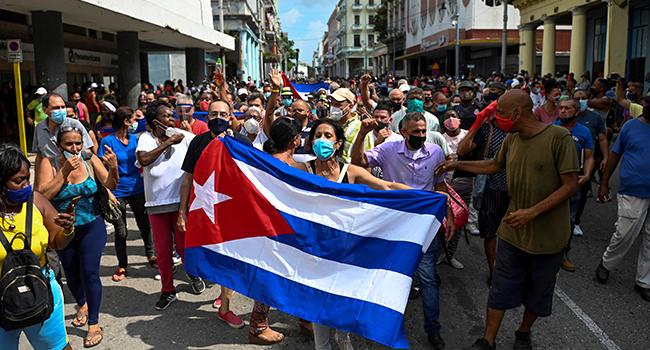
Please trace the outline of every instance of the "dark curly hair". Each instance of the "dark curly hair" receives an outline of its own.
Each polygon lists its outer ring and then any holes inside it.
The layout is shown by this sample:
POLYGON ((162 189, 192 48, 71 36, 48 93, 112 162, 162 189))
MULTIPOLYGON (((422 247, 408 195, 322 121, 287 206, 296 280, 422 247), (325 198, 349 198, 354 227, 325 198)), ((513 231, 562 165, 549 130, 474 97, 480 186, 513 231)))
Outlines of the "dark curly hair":
POLYGON ((295 118, 291 117, 280 117, 271 124, 269 135, 269 139, 263 144, 263 149, 266 153, 273 154, 286 149, 294 138, 300 134, 303 125, 295 118))
MULTIPOLYGON (((313 143, 315 134, 318 127, 323 124, 328 124, 334 129, 334 133, 338 141, 342 141, 341 147, 335 152, 334 156, 337 157, 342 153, 345 145, 346 140, 344 131, 342 127, 338 122, 328 118, 323 118, 315 121, 313 124, 309 134, 309 140, 313 143)), ((310 145, 304 145, 307 152, 313 155, 315 153, 310 145)))
POLYGON ((151 102, 147 107, 147 109, 145 115, 146 120, 148 125, 154 130, 156 129, 156 126, 153 122, 156 118, 159 112, 159 111, 162 107, 166 107, 171 108, 169 104, 165 102, 160 100, 158 100, 151 102))

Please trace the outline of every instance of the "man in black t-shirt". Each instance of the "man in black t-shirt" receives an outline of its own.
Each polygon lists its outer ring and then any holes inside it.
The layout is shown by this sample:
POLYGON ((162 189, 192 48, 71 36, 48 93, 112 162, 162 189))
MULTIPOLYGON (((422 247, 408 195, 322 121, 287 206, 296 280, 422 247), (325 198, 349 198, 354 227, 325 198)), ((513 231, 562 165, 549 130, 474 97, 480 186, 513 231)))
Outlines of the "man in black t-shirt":
MULTIPOLYGON (((185 234, 188 214, 189 200, 193 184, 193 174, 197 163, 201 155, 207 146, 217 137, 223 137, 227 135, 234 137, 250 145, 251 141, 245 136, 235 131, 229 129, 231 119, 234 118, 231 107, 227 102, 221 101, 214 101, 209 105, 208 114, 206 118, 210 131, 206 132, 195 137, 190 143, 188 150, 181 168, 186 172, 181 188, 181 193, 180 206, 177 224, 180 231, 185 234)), ((218 314, 220 319, 224 321, 234 328, 240 328, 244 326, 243 320, 230 311, 230 303, 232 296, 233 290, 221 286, 221 294, 213 306, 219 308, 218 314)))

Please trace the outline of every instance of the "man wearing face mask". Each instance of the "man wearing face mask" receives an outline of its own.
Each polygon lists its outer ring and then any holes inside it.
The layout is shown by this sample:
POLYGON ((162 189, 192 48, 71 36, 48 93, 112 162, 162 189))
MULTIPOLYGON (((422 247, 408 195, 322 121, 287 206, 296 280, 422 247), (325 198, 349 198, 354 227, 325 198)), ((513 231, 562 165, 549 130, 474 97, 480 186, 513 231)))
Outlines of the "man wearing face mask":
POLYGON ((476 340, 471 349, 495 350, 495 340, 506 310, 525 305, 525 311, 520 327, 515 333, 515 349, 531 349, 531 328, 537 317, 545 317, 551 315, 553 295, 556 279, 570 234, 569 199, 577 192, 579 165, 575 144, 569 131, 562 127, 538 121, 532 111, 532 100, 524 90, 513 90, 503 95, 498 101, 496 119, 503 130, 509 133, 493 160, 445 162, 436 167, 436 175, 453 170, 461 170, 474 173, 495 174, 507 168, 508 192, 511 198, 507 212, 499 227, 497 234, 498 240, 492 287, 489 292, 487 312, 486 329, 483 337, 476 340))
POLYGON ((432 113, 432 110, 435 111, 435 108, 433 100, 433 89, 428 86, 423 88, 424 94, 424 102, 423 107, 425 111, 432 113))
POLYGON ((191 97, 187 95, 181 95, 177 98, 176 109, 176 114, 179 116, 175 123, 175 127, 188 132, 195 135, 199 135, 209 130, 206 122, 193 118, 193 114, 195 110, 192 101, 191 97))
POLYGON ((605 95, 609 89, 609 84, 606 79, 602 78, 598 78, 594 83, 591 88, 591 98, 588 102, 588 107, 593 111, 597 113, 605 120, 611 108, 611 100, 605 95))
MULTIPOLYGON (((404 141, 385 142, 367 151, 363 151, 361 140, 357 138, 352 153, 352 164, 366 168, 381 167, 385 181, 399 183, 421 190, 448 192, 442 174, 434 174, 435 167, 444 161, 445 157, 441 148, 433 144, 425 143, 427 128, 427 121, 421 113, 413 112, 405 115, 401 134, 405 137, 404 141)), ((425 254, 417 270, 419 276, 422 293, 422 300, 425 319, 424 328, 430 342, 434 349, 443 349, 445 344, 440 335, 441 325, 438 320, 440 311, 438 281, 436 273, 436 267, 438 246, 437 239, 434 239, 425 254)), ((364 137, 379 125, 376 119, 365 119, 360 129, 359 138, 364 137)), ((448 206, 447 215, 447 225, 444 233, 445 241, 449 241, 454 234, 453 214, 448 206)))
MULTIPOLYGON (((368 85, 371 79, 370 75, 366 74, 360 78, 360 90, 361 100, 363 104, 370 113, 372 113, 377 105, 376 101, 372 100, 369 92, 368 85)), ((390 89, 390 91, 388 94, 389 100, 388 104, 391 109, 391 115, 401 110, 407 109, 403 105, 404 99, 404 95, 402 91, 398 89, 395 89, 387 88, 387 92, 390 89)))
POLYGON ((36 170, 44 157, 49 157, 60 154, 56 144, 55 134, 58 127, 68 126, 75 127, 82 130, 82 134, 84 149, 93 150, 94 144, 86 130, 78 120, 67 118, 67 112, 65 103, 62 97, 55 93, 49 93, 42 98, 43 110, 48 116, 43 122, 37 124, 35 128, 32 150, 37 153, 35 165, 36 170))
MULTIPOLYGON (((407 106, 406 110, 403 109, 397 112, 392 115, 393 121, 390 126, 391 130, 394 132, 400 132, 400 123, 407 113, 418 112, 425 116, 427 129, 431 131, 440 131, 440 125, 438 119, 430 113, 425 111, 423 107, 424 93, 422 89, 418 88, 414 88, 409 91, 406 98, 407 102, 407 106)), ((443 138, 443 143, 446 143, 443 138)))
MULTIPOLYGON (((483 104, 475 101, 475 96, 474 85, 468 81, 462 81, 458 88, 461 101, 459 105, 455 107, 456 112, 458 113, 461 120, 460 128, 467 130, 473 125, 479 112, 485 108, 483 104)), ((505 84, 501 83, 503 86, 503 90, 505 90, 505 84)))
POLYGON ((350 163, 351 159, 351 150, 361 127, 361 122, 353 110, 356 105, 356 96, 349 89, 341 88, 331 94, 331 102, 329 118, 337 122, 343 127, 346 140, 343 151, 339 160, 345 163, 350 163))
MULTIPOLYGON (((559 105, 560 112, 558 121, 552 124, 563 126, 570 131, 576 145, 579 162, 581 170, 578 177, 578 184, 579 188, 578 192, 571 197, 570 202, 571 226, 573 232, 576 224, 579 206, 582 192, 580 188, 588 184, 591 176, 594 165, 592 137, 589 128, 578 123, 577 116, 580 110, 580 102, 574 98, 568 97, 563 100, 559 105)), ((562 268, 567 271, 574 272, 576 267, 568 258, 568 253, 571 249, 570 244, 573 236, 571 234, 563 257, 562 268)))
POLYGON ((293 92, 290 87, 286 87, 282 88, 280 96, 281 100, 281 104, 282 104, 280 108, 276 109, 274 113, 276 117, 281 116, 287 116, 289 111, 289 107, 292 105, 293 101, 293 96, 294 98, 293 92))
POLYGON ((541 95, 541 87, 539 82, 537 81, 536 81, 530 84, 531 91, 530 92, 530 96, 533 102, 533 111, 538 107, 542 105, 543 103, 543 99, 541 95))
MULTIPOLYGON (((447 98, 445 94, 441 91, 437 91, 431 95, 432 104, 429 112, 437 118, 442 129, 443 125, 442 124, 444 114, 448 111, 447 101, 448 103, 447 98)), ((425 91, 425 100, 426 98, 426 89, 425 91)))
POLYGON ((259 133, 260 129, 260 124, 262 116, 262 110, 255 106, 251 106, 247 112, 244 120, 245 120, 243 127, 243 132, 252 143, 256 138, 259 133))

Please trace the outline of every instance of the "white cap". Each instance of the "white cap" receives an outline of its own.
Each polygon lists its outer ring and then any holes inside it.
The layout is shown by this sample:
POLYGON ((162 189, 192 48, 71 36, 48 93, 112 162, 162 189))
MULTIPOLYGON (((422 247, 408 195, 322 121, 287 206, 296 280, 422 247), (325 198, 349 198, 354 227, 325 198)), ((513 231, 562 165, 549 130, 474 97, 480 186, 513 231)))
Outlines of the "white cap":
POLYGON ((511 86, 513 88, 519 86, 520 84, 520 83, 517 79, 513 79, 513 83, 512 81, 511 86))
POLYGON ((238 96, 244 94, 244 95, 248 95, 249 94, 248 90, 244 88, 240 88, 237 92, 237 94, 238 96))
POLYGON ((410 86, 407 84, 403 84, 399 86, 399 90, 402 90, 400 91, 404 92, 410 91, 410 86))
POLYGON ((98 87, 97 83, 93 82, 90 87, 93 88, 97 88, 98 87))
POLYGON ((47 90, 43 87, 39 87, 36 91, 35 94, 38 95, 45 95, 47 94, 47 90))

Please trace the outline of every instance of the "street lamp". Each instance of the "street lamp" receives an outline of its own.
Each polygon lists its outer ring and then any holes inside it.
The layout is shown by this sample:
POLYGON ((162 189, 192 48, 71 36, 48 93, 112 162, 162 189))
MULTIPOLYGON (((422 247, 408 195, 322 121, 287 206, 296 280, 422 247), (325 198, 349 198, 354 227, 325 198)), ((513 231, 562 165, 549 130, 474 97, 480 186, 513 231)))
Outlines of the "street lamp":
POLYGON ((366 74, 367 72, 367 53, 365 44, 365 40, 361 40, 361 45, 363 52, 364 68, 363 73, 366 74))

